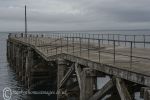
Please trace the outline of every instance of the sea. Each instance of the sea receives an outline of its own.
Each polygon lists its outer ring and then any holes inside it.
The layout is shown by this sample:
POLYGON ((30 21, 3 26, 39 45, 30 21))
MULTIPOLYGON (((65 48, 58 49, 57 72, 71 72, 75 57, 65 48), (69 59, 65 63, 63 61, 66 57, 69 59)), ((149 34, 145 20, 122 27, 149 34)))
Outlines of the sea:
MULTIPOLYGON (((46 95, 43 96, 38 94, 36 95, 32 95, 27 93, 25 88, 22 85, 18 79, 16 74, 12 68, 9 65, 7 61, 6 52, 6 48, 7 44, 6 44, 8 36, 9 33, 12 33, 10 32, 0 32, 0 100, 56 100, 51 97, 52 96, 46 95), (11 94, 11 98, 10 98, 6 96, 10 96, 11 94), (7 92, 4 90, 8 90, 7 92), (7 94, 4 93, 6 92, 7 94), (9 93, 10 92, 12 93, 9 93)), ((29 33, 37 34, 41 33, 49 35, 49 34, 56 33, 72 33, 72 34, 76 33, 99 34, 111 34, 134 35, 150 35, 150 30, 117 30, 117 31, 112 30, 106 31, 108 30, 105 30, 101 31, 45 31, 41 32, 37 31, 31 32, 29 33)), ((105 76, 107 77, 102 78, 98 78, 97 85, 98 88, 100 89, 105 83, 109 81, 109 77, 105 76)), ((135 100, 142 100, 144 99, 140 98, 140 93, 138 92, 136 93, 135 94, 135 100)), ((106 100, 109 96, 109 95, 105 97, 101 100, 106 100)), ((147 38, 146 41, 149 42, 150 40, 150 39, 146 37, 147 38)), ((13 33, 15 33, 14 31, 13 33)))

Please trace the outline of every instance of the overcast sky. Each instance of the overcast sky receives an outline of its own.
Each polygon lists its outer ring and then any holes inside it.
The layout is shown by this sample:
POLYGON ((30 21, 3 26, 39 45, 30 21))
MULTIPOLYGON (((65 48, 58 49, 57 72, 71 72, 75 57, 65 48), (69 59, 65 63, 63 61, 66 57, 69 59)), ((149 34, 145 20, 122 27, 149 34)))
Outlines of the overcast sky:
POLYGON ((150 29, 150 0, 0 0, 0 31, 19 31, 24 30, 24 7, 25 3, 27 5, 28 21, 28 30, 33 31, 48 31, 69 30, 109 30, 116 29, 114 30, 125 29, 150 29))

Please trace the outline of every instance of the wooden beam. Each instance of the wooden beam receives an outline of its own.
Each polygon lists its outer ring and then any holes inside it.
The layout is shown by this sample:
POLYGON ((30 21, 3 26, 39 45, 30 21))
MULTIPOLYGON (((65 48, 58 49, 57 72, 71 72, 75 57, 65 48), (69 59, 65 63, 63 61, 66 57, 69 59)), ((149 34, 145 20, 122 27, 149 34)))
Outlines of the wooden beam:
POLYGON ((116 87, 120 96, 121 100, 132 100, 129 92, 128 91, 127 87, 125 85, 124 81, 118 78, 115 78, 116 82, 116 87))
POLYGON ((60 83, 59 88, 62 88, 64 84, 65 84, 72 74, 74 70, 75 63, 73 63, 68 71, 63 78, 60 83))
MULTIPOLYGON (((63 90, 59 89, 59 85, 64 76, 65 69, 66 65, 66 61, 65 63, 64 59, 57 59, 58 68, 57 71, 58 69, 57 74, 57 91, 59 91, 61 93, 62 91, 63 90)), ((62 97, 63 99, 63 95, 62 94, 58 94, 57 95, 57 100, 61 100, 62 97)))
POLYGON ((81 90, 81 67, 79 65, 78 67, 76 63, 75 65, 75 70, 77 77, 78 82, 80 90, 81 90))
POLYGON ((144 93, 144 100, 150 100, 150 89, 147 89, 144 93))
POLYGON ((143 100, 150 100, 150 88, 148 87, 142 87, 140 93, 140 97, 143 98, 145 99, 143 100))
POLYGON ((93 77, 91 77, 87 75, 89 70, 89 68, 84 68, 82 72, 80 73, 81 77, 80 76, 81 80, 80 83, 81 81, 80 86, 81 86, 80 93, 80 100, 86 100, 90 98, 93 94, 93 84, 94 82, 93 77))
POLYGON ((91 97, 90 98, 89 100, 97 100, 102 98, 114 85, 112 80, 109 81, 97 92, 91 97))

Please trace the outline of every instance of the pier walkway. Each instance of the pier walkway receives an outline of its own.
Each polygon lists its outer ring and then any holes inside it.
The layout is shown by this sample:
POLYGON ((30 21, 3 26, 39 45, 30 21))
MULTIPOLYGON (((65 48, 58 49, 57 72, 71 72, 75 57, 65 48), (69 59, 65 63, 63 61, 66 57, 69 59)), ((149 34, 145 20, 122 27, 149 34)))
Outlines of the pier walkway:
MULTIPOLYGON (((7 42, 7 50, 8 62, 12 63, 13 56, 16 55, 15 59, 20 58, 18 57, 19 53, 17 53, 21 47, 26 48, 27 52, 30 50, 32 51, 42 58, 46 62, 57 62, 58 67, 56 72, 57 76, 57 90, 63 91, 71 88, 66 85, 68 80, 73 79, 75 74, 76 78, 76 81, 72 80, 69 84, 77 82, 78 85, 73 86, 80 89, 72 89, 69 91, 80 91, 77 97, 81 100, 87 100, 85 99, 93 100, 97 100, 103 97, 105 93, 109 91, 113 86, 116 86, 121 100, 131 100, 135 97, 132 96, 133 93, 128 91, 131 87, 124 84, 137 84, 140 88, 144 88, 145 97, 143 94, 144 100, 150 100, 148 97, 150 94, 150 92, 145 91, 150 87, 150 47, 149 49, 150 42, 146 38, 150 36, 142 35, 130 35, 108 34, 61 34, 39 35, 35 34, 9 34, 7 42), (110 82, 109 80, 101 90, 95 89, 95 93, 93 87, 94 81, 93 83, 94 77, 99 77, 103 76, 102 73, 106 75, 110 76, 110 82), (67 60, 70 63, 67 65, 67 60), (68 65, 67 69, 64 67, 68 65)), ((63 96, 58 94, 57 99, 66 98, 63 96)), ((27 53, 28 57, 33 54, 27 53)), ((27 81, 28 87, 30 87, 28 82, 27 81)), ((17 66, 17 60, 15 60, 16 64, 17 66)), ((27 65, 24 66, 28 67, 27 65)), ((48 69, 52 70, 51 68, 48 69)), ((32 66, 29 67, 32 68, 32 66)))

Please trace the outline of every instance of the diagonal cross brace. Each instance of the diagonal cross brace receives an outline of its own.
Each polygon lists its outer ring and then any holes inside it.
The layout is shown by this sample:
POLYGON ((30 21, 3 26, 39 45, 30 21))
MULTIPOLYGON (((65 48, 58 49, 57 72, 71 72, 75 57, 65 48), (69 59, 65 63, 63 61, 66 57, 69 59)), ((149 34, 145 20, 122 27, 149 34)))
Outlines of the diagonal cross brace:
POLYGON ((67 81, 73 73, 75 69, 74 70, 75 64, 76 63, 73 63, 70 68, 61 81, 59 87, 59 89, 62 88, 67 81))
POLYGON ((121 99, 122 100, 132 100, 129 92, 128 91, 127 87, 125 85, 124 81, 118 78, 115 78, 116 82, 116 86, 121 99))
POLYGON ((91 97, 90 98, 89 100, 98 100, 104 96, 114 85, 112 80, 109 81, 97 92, 91 97))

